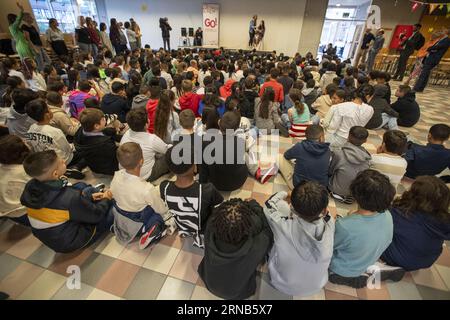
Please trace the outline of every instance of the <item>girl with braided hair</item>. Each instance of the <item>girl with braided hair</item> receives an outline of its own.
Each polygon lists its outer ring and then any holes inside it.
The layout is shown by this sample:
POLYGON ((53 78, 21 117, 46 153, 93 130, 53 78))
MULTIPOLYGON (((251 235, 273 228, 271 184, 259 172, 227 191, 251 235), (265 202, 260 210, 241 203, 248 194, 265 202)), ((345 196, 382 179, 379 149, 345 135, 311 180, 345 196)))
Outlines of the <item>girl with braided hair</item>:
POLYGON ((199 274, 208 289, 214 294, 225 299, 246 299, 255 293, 256 287, 256 273, 258 265, 263 263, 273 244, 273 235, 262 208, 255 200, 232 199, 223 203, 214 210, 212 218, 208 221, 205 233, 205 255, 198 269, 199 274))

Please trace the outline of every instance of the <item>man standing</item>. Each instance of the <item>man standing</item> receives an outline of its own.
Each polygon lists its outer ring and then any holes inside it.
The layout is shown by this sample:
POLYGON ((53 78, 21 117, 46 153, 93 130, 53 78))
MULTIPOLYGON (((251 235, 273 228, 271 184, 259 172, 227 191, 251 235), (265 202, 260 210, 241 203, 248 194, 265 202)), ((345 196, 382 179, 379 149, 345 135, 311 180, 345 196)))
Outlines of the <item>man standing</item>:
POLYGON ((393 77, 393 81, 394 80, 402 81, 404 76, 409 58, 414 52, 415 50, 419 50, 425 43, 425 38, 420 32, 421 24, 415 24, 414 27, 413 34, 401 44, 404 46, 404 47, 400 54, 400 57, 398 63, 397 69, 393 77))
POLYGON ((371 72, 373 69, 376 57, 379 52, 383 47, 385 40, 384 35, 384 31, 383 29, 379 29, 376 36, 374 41, 369 50, 368 56, 367 67, 367 72, 371 72))
POLYGON ((355 59, 354 66, 354 67, 358 67, 361 59, 362 57, 362 63, 365 63, 366 61, 369 45, 371 42, 375 40, 375 36, 372 33, 370 29, 366 29, 365 32, 360 49, 355 59))
POLYGON ((164 18, 160 18, 160 26, 162 33, 164 50, 166 50, 170 51, 170 32, 172 29, 168 22, 168 18, 166 17, 164 18), (166 47, 166 43, 167 45, 167 50, 166 47))
POLYGON ((43 47, 43 44, 40 38, 40 34, 39 33, 33 24, 34 20, 30 13, 24 13, 23 20, 23 24, 20 29, 24 32, 25 37, 29 42, 31 48, 32 48, 36 55, 35 59, 38 67, 39 71, 42 71, 45 64, 50 64, 51 61, 47 53, 43 47))
POLYGON ((450 29, 446 28, 441 31, 441 38, 432 46, 427 49, 428 53, 424 59, 421 73, 414 87, 414 91, 419 92, 423 92, 428 82, 432 69, 437 66, 444 55, 450 46, 450 40, 449 35, 450 29))
POLYGON ((249 33, 249 45, 251 48, 254 44, 254 39, 257 26, 257 15, 254 15, 251 21, 250 20, 249 33))

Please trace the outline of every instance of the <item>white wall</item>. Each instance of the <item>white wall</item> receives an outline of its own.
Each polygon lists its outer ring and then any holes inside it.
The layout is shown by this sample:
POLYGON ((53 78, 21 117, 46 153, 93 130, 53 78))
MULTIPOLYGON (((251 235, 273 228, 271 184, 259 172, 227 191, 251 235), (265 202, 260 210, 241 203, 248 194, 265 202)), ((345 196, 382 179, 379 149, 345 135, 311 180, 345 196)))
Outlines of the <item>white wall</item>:
POLYGON ((173 30, 171 34, 171 47, 177 48, 181 27, 192 27, 196 29, 202 24, 202 3, 220 3, 220 21, 219 40, 220 46, 228 48, 239 48, 246 49, 248 41, 248 28, 250 20, 253 14, 258 14, 258 20, 264 20, 266 25, 265 43, 264 50, 275 50, 291 55, 297 51, 303 22, 306 0, 284 0, 274 1, 252 0, 182 0, 106 0, 106 6, 109 19, 114 17, 121 21, 125 21, 132 17, 138 22, 143 33, 143 44, 150 44, 152 48, 158 48, 163 45, 159 25, 159 17, 168 17, 173 30), (143 4, 147 5, 147 11, 143 12, 141 8, 143 4))

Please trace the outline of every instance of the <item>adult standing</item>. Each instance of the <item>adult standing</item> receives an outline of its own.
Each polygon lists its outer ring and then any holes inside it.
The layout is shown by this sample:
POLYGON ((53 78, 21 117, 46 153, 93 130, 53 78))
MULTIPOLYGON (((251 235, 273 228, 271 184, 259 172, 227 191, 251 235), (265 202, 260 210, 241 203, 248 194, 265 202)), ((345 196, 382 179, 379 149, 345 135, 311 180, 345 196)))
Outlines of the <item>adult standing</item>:
POLYGON ((257 15, 254 15, 251 21, 250 20, 249 31, 249 46, 252 47, 254 43, 254 39, 256 31, 257 25, 257 15))
POLYGON ((203 40, 203 32, 201 27, 200 27, 196 30, 195 35, 194 42, 194 46, 202 46, 203 40))
POLYGON ((110 38, 111 42, 115 49, 117 55, 118 55, 125 51, 126 47, 124 48, 121 44, 121 40, 120 27, 115 18, 110 19, 110 38))
POLYGON ((27 40, 23 32, 20 27, 23 19, 24 13, 24 9, 22 5, 17 2, 16 4, 20 11, 19 15, 12 14, 8 14, 7 18, 9 23, 9 30, 15 42, 17 52, 19 56, 22 61, 26 58, 34 58, 34 53, 27 40))
POLYGON ((379 29, 377 33, 374 41, 369 50, 368 56, 367 67, 367 71, 370 72, 373 70, 374 65, 376 57, 379 52, 383 47, 385 40, 384 35, 384 31, 383 29, 379 29))
POLYGON ((363 37, 362 43, 354 62, 354 67, 358 67, 361 60, 362 60, 362 63, 366 63, 367 55, 370 43, 375 40, 375 36, 373 34, 370 29, 367 28, 363 37))
POLYGON ((263 41, 266 29, 264 20, 262 20, 257 28, 255 36, 256 39, 255 43, 256 47, 258 47, 261 51, 263 48, 263 41))
POLYGON ((37 65, 39 70, 42 71, 45 64, 52 63, 47 53, 43 47, 43 44, 40 38, 40 34, 39 33, 33 24, 34 20, 30 13, 24 13, 23 24, 21 28, 24 33, 26 39, 29 40, 30 47, 31 47, 36 55, 35 57, 37 65))
POLYGON ((414 87, 414 91, 419 92, 423 92, 425 88, 428 83, 429 77, 433 68, 437 66, 442 58, 445 54, 450 46, 450 40, 449 35, 450 29, 446 28, 441 31, 441 36, 439 40, 432 46, 427 49, 428 53, 424 60, 422 70, 416 83, 414 87))
POLYGON ((102 22, 101 24, 100 22, 100 37, 102 44, 103 47, 108 49, 114 56, 115 54, 115 50, 112 44, 108 34, 106 32, 107 28, 106 24, 102 22))
POLYGON ((166 17, 164 18, 160 18, 160 26, 162 33, 164 50, 166 50, 166 43, 168 51, 170 51, 170 32, 172 29, 168 22, 168 18, 166 17))
POLYGON ((124 53, 127 49, 128 51, 128 41, 124 31, 125 30, 124 26, 122 22, 118 22, 119 28, 120 44, 124 53))
POLYGON ((68 56, 69 53, 66 45, 64 39, 64 35, 62 31, 58 28, 59 24, 57 20, 53 18, 49 19, 49 27, 46 32, 46 36, 47 40, 50 44, 54 52, 60 57, 64 56, 68 56))
POLYGON ((79 16, 78 19, 79 26, 75 30, 75 38, 79 47, 79 49, 83 52, 89 53, 93 54, 93 43, 88 29, 86 26, 86 21, 84 16, 79 16))
POLYGON ((86 20, 86 24, 89 34, 92 44, 92 54, 95 59, 97 55, 99 50, 100 49, 102 44, 97 30, 93 19, 89 17, 88 17, 84 20, 86 20))
POLYGON ((404 48, 401 50, 400 57, 398 63, 397 69, 393 77, 393 81, 394 80, 402 81, 404 76, 409 58, 414 52, 415 50, 419 50, 425 44, 425 40, 424 36, 420 32, 422 25, 420 24, 414 24, 413 34, 409 38, 405 39, 402 44, 404 48))
POLYGON ((141 42, 142 35, 140 27, 137 23, 133 18, 130 18, 131 28, 136 34, 136 38, 137 48, 141 49, 142 47, 142 40, 141 42))

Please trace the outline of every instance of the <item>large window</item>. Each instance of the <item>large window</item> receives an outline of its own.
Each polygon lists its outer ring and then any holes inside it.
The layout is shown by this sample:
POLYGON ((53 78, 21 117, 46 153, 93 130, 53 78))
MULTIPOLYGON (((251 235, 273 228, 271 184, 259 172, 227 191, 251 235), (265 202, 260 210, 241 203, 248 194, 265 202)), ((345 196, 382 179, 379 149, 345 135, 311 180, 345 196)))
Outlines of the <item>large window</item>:
POLYGON ((74 32, 74 30, 77 25, 77 17, 80 15, 92 17, 96 20, 98 20, 98 15, 95 0, 30 0, 30 4, 33 10, 40 32, 43 33, 48 29, 48 19, 55 18, 59 21, 60 29, 64 32, 69 33, 74 32))

